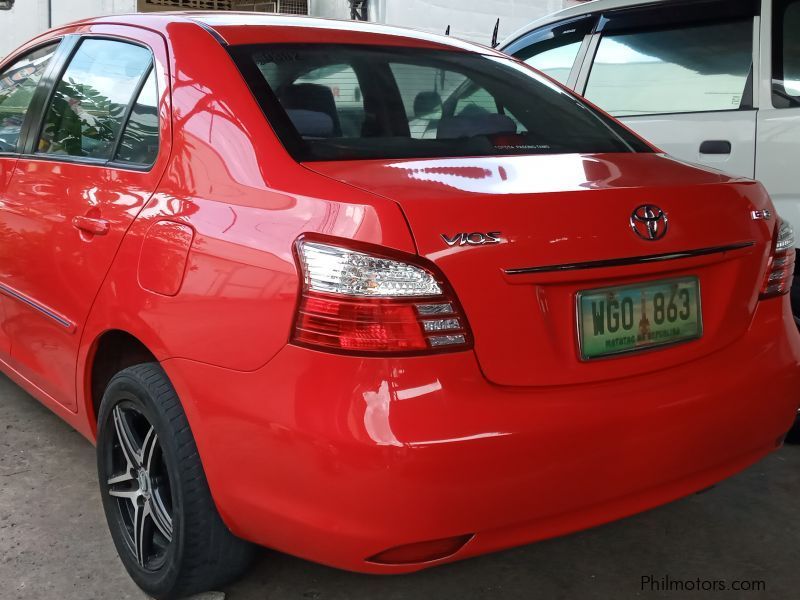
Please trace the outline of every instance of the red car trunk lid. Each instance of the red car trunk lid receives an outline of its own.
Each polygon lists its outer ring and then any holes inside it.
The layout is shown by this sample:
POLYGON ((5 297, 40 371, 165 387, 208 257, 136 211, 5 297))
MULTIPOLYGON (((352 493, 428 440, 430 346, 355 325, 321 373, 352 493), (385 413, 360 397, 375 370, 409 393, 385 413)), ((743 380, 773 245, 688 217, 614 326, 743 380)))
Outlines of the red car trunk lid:
MULTIPOLYGON (((420 254, 435 262, 448 277, 464 307, 475 336, 475 350, 484 373, 493 383, 515 386, 542 386, 603 380, 659 370, 707 354, 733 342, 746 331, 754 312, 769 253, 774 221, 754 220, 752 211, 771 207, 763 187, 752 181, 731 179, 720 173, 698 169, 659 155, 633 153, 589 156, 572 155, 309 163, 308 169, 395 200, 406 214, 420 254), (576 297, 580 291, 688 276, 699 278, 702 304, 703 337, 671 347, 591 361, 581 360, 577 337, 576 297), (656 205, 667 214, 670 229, 657 241, 645 240, 634 232, 629 219, 636 208, 645 204, 656 205), (486 234, 499 232, 501 244, 446 243, 460 234, 486 234), (651 262, 619 260, 668 255, 651 262), (683 256, 688 252, 702 251, 695 256, 683 256)), ((481 241, 481 235, 471 235, 472 242, 481 241)))

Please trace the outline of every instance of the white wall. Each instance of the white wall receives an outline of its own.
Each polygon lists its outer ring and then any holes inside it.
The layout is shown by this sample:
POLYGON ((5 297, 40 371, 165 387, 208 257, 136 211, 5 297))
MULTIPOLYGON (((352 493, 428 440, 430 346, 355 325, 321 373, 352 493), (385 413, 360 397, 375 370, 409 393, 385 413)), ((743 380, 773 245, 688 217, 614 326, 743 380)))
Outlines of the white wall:
POLYGON ((0 57, 4 56, 20 45, 48 28, 49 12, 48 5, 51 4, 52 16, 52 27, 88 17, 113 13, 136 12, 136 0, 48 0, 17 0, 11 11, 0 11, 0 57))
POLYGON ((0 11, 0 56, 4 56, 23 42, 33 37, 47 28, 47 0, 34 0, 22 1, 18 0, 10 11, 0 11))
MULTIPOLYGON (((370 0, 370 20, 393 25, 415 28, 434 33, 444 33, 449 24, 453 36, 484 44, 490 43, 496 19, 500 17, 499 41, 537 18, 575 3, 575 0, 370 0)), ((347 0, 311 0, 310 11, 315 16, 338 18, 349 18, 349 4, 347 0)))
POLYGON ((452 36, 488 45, 491 41, 496 19, 500 17, 499 40, 537 18, 559 9, 563 6, 562 0, 493 0, 488 2, 484 0, 387 0, 382 22, 401 26, 414 27, 437 33, 443 33, 449 24, 452 36))
MULTIPOLYGON (((489 44, 496 19, 500 17, 500 40, 536 18, 575 2, 578 0, 370 0, 370 19, 381 23, 416 28, 435 33, 444 33, 447 26, 451 25, 451 35, 484 44, 489 44)), ((107 14, 133 12, 137 10, 137 0, 48 0, 17 0, 12 11, 0 11, 0 58, 24 42, 48 28, 48 3, 52 6, 52 27, 87 17, 107 14)), ((348 0, 310 0, 310 13, 315 16, 346 19, 350 16, 348 0)))
POLYGON ((347 0, 309 0, 309 11, 311 15, 319 17, 343 19, 344 18, 349 18, 349 7, 347 0))
POLYGON ((131 12, 136 12, 137 6, 136 0, 52 0, 53 20, 53 26, 62 24, 77 20, 100 15, 131 12))

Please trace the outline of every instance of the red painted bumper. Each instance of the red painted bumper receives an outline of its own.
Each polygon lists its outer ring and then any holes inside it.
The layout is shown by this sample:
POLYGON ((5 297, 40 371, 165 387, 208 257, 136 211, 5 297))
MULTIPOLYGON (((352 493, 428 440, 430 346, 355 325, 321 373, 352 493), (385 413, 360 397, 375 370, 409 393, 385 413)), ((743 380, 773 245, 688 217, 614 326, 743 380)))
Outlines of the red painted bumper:
POLYGON ((333 355, 287 346, 264 367, 254 372, 235 372, 177 358, 164 362, 185 404, 219 510, 233 532, 257 543, 322 563, 351 570, 381 573, 403 572, 558 535, 621 518, 700 490, 741 470, 770 452, 792 423, 800 400, 800 343, 785 301, 762 302, 749 331, 738 342, 705 358, 660 371, 658 352, 652 353, 652 373, 600 384, 539 388, 504 388, 486 382, 472 353, 413 358, 371 359, 333 355), (464 534, 476 536, 454 556, 432 563, 388 566, 369 563, 364 559, 394 546, 464 534))

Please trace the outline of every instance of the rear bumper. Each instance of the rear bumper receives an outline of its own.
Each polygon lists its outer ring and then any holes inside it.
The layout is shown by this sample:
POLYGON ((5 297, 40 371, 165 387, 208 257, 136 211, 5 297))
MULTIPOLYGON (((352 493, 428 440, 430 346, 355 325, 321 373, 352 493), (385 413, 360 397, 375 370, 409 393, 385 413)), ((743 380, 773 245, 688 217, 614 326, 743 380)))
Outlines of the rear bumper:
POLYGON ((645 375, 589 385, 516 389, 492 385, 484 379, 472 353, 410 358, 367 359, 325 354, 288 345, 264 367, 254 372, 235 372, 179 358, 163 363, 185 404, 218 509, 233 532, 251 541, 325 564, 362 572, 399 573, 571 532, 636 513, 707 487, 750 465, 774 449, 793 422, 800 399, 800 342, 786 301, 761 302, 749 332, 736 343, 704 359, 658 371, 658 352, 652 353, 653 371, 645 375), (394 546, 466 534, 475 536, 455 555, 435 562, 389 566, 370 563, 365 559, 394 546))

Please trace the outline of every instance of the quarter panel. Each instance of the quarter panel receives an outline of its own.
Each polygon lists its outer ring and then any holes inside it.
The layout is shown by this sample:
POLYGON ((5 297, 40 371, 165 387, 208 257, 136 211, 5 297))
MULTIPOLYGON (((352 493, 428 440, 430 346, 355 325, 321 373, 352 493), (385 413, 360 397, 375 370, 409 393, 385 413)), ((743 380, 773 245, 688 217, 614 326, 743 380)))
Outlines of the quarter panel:
POLYGON ((172 94, 174 120, 173 157, 158 190, 129 230, 95 304, 82 346, 79 389, 87 389, 85 379, 93 341, 107 329, 122 329, 139 338, 159 360, 178 357, 243 371, 259 368, 287 344, 295 309, 298 280, 292 249, 295 239, 304 232, 315 232, 382 245, 407 252, 416 251, 401 209, 392 201, 311 172, 293 160, 282 147, 225 49, 208 33, 195 24, 177 22, 168 27, 172 53, 172 94), (165 220, 193 228, 194 234, 182 287, 175 296, 167 296, 144 289, 136 276, 144 238, 155 222, 165 220))

